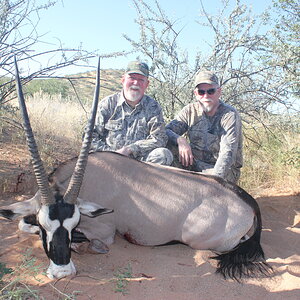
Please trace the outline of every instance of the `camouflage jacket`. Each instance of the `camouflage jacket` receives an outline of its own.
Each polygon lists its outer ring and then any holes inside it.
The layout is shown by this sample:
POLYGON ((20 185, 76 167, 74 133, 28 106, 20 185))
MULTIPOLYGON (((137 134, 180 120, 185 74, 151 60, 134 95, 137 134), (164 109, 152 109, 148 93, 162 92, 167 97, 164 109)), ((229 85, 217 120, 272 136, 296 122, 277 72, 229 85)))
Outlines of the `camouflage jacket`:
POLYGON ((240 116, 236 110, 231 106, 220 101, 220 104, 215 115, 211 117, 206 115, 203 111, 199 102, 192 103, 184 107, 175 118, 166 127, 167 134, 170 142, 174 145, 177 145, 177 138, 185 134, 189 140, 195 160, 199 160, 209 164, 214 165, 214 175, 224 177, 229 168, 236 169, 240 169, 243 163, 242 150, 242 128, 240 116))
POLYGON ((167 142, 167 137, 161 108, 157 101, 146 95, 142 99, 138 105, 134 108, 130 107, 125 100, 122 92, 108 96, 100 101, 96 123, 94 131, 94 137, 91 148, 95 151, 115 151, 125 146, 129 146, 133 152, 133 157, 138 158, 143 157, 156 148, 161 147, 165 147, 167 142))

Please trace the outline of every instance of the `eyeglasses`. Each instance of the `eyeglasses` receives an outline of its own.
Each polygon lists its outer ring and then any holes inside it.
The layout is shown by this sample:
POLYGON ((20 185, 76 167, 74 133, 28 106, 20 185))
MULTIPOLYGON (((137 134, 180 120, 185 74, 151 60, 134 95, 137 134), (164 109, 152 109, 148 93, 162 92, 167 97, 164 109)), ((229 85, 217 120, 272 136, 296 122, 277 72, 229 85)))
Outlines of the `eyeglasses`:
POLYGON ((216 88, 212 88, 207 90, 198 89, 198 94, 202 96, 205 95, 206 92, 209 96, 210 95, 216 94, 215 93, 217 89, 216 88))

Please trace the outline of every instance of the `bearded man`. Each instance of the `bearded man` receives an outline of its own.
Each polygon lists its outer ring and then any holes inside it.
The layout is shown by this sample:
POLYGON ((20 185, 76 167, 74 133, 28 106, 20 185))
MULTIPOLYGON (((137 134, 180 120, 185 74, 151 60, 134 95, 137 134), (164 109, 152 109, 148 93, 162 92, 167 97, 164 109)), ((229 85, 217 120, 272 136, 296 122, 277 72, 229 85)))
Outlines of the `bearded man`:
POLYGON ((242 126, 240 116, 236 109, 220 100, 221 94, 221 89, 218 78, 213 72, 205 70, 197 73, 195 77, 194 92, 197 101, 189 104, 182 109, 175 118, 166 127, 167 134, 169 139, 168 147, 172 150, 174 157, 173 166, 218 176, 232 182, 237 183, 239 178, 243 160, 242 155, 242 126))
POLYGON ((122 91, 106 97, 100 101, 96 123, 94 130, 94 136, 91 149, 94 151, 114 151, 124 155, 129 156, 138 160, 166 165, 171 165, 173 158, 172 152, 165 147, 168 139, 166 134, 164 121, 161 107, 157 101, 144 94, 149 84, 149 68, 146 63, 138 61, 134 61, 129 63, 127 68, 121 79, 123 87, 122 91))

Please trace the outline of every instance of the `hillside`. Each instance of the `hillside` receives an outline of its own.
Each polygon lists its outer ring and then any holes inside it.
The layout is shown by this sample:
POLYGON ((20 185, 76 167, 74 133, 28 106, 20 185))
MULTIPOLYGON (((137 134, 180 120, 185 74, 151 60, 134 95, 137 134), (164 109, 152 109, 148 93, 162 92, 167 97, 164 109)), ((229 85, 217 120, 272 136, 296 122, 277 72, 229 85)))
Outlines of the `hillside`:
MULTIPOLYGON (((96 71, 89 71, 89 72, 74 74, 76 75, 69 75, 64 77, 47 79, 35 79, 30 82, 25 86, 24 90, 27 94, 32 95, 40 91, 47 94, 52 95, 56 95, 60 94, 62 98, 71 99, 78 99, 83 103, 91 102, 93 98, 95 83, 96 71)), ((121 78, 124 71, 125 70, 106 69, 105 70, 101 70, 100 75, 101 88, 100 89, 100 99, 121 89, 121 78)))
MULTIPOLYGON (((106 70, 101 70, 100 75, 100 81, 101 85, 100 92, 100 99, 110 94, 114 93, 118 91, 122 88, 121 82, 121 78, 124 70, 109 69, 104 69, 106 70)), ((75 88, 78 95, 84 99, 92 99, 94 93, 95 83, 96 71, 90 71, 92 72, 81 73, 71 76, 73 84, 75 88)), ((73 92, 74 97, 75 95, 74 91, 71 87, 70 91, 70 95, 73 92)))

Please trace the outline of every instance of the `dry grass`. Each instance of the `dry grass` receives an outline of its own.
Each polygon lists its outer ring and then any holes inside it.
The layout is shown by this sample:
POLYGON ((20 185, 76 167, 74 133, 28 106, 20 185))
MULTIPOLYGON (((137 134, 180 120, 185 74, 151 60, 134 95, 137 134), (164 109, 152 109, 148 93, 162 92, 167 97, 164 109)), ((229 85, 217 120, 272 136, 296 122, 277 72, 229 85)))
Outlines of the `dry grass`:
MULTIPOLYGON (((80 104, 70 100, 62 99, 58 96, 42 95, 39 93, 26 99, 27 107, 32 126, 41 156, 47 168, 52 169, 52 166, 66 159, 76 155, 80 149, 82 136, 88 117, 80 104)), ((90 110, 88 107, 84 109, 89 112, 90 110)))
POLYGON ((268 190, 285 191, 291 193, 300 193, 300 147, 298 142, 300 139, 300 134, 298 129, 283 129, 279 126, 275 125, 269 132, 262 129, 254 134, 249 128, 243 131, 253 140, 245 139, 244 146, 244 166, 242 169, 242 175, 239 184, 253 195, 268 193, 268 190))
MULTIPOLYGON (((59 163, 77 155, 81 145, 81 141, 84 128, 87 122, 87 116, 81 105, 75 101, 63 99, 58 95, 52 96, 45 94, 37 93, 30 97, 26 97, 26 104, 31 124, 41 157, 48 172, 59 163)), ((26 142, 24 133, 22 129, 13 127, 9 124, 2 123, 0 127, 0 132, 2 132, 2 141, 17 144, 25 144, 26 142)), ((22 119, 19 115, 16 120, 22 125, 22 119)), ((89 112, 91 108, 87 107, 84 109, 89 112)), ((10 104, 17 106, 17 101, 10 104)))
MULTIPOLYGON (((80 145, 81 136, 88 117, 80 104, 76 103, 75 101, 62 99, 59 95, 53 96, 45 94, 37 93, 27 99, 26 103, 32 126, 39 137, 48 137, 59 138, 59 140, 72 144, 76 146, 80 145)), ((88 107, 85 111, 89 111, 88 107)))

